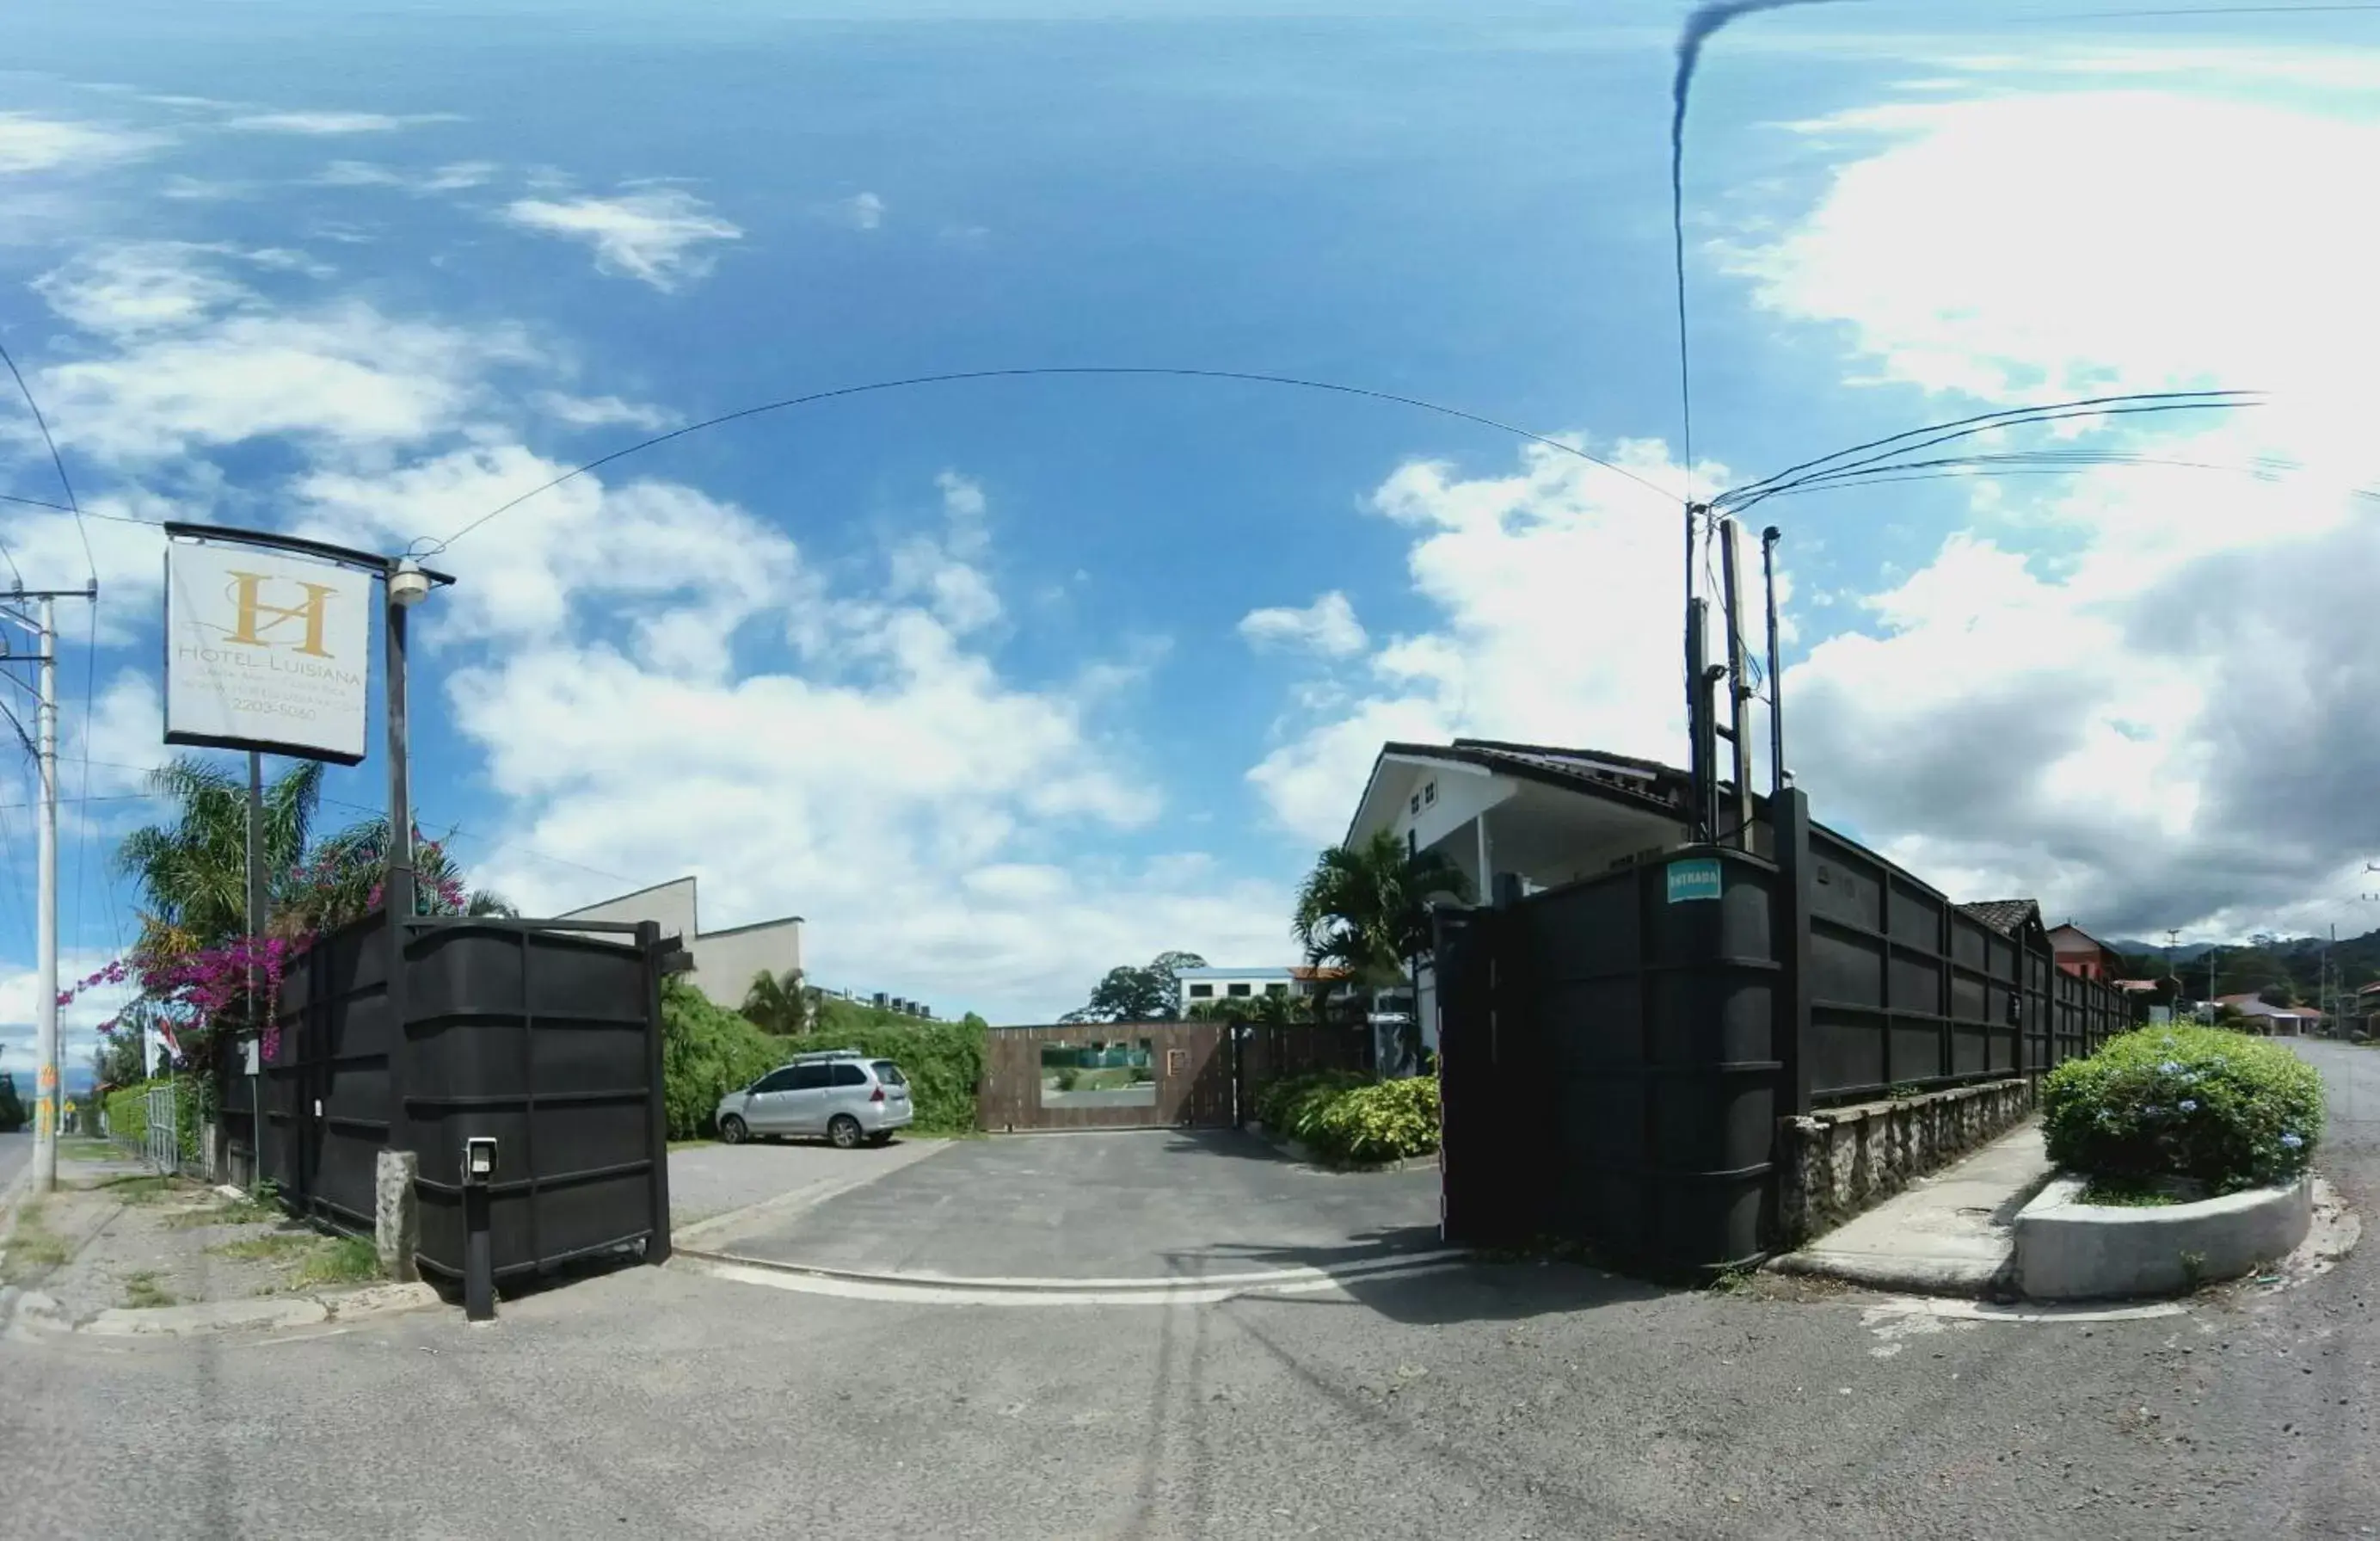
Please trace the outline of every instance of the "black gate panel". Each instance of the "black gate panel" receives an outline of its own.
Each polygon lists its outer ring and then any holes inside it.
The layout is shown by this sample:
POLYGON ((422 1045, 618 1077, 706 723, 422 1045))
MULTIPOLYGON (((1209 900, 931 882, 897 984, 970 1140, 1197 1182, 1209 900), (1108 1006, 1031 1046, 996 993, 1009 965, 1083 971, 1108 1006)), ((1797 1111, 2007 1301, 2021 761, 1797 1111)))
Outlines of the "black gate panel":
POLYGON ((385 918, 378 911, 322 937, 287 967, 277 1002, 277 1040, 261 1058, 258 1168, 294 1211, 347 1230, 374 1229, 379 1153, 389 1148, 414 1152, 419 1230, 416 1262, 429 1273, 459 1278, 463 1264, 461 1156, 466 1138, 494 1137, 498 1164, 488 1192, 495 1273, 511 1276, 629 1247, 656 1263, 670 1252, 659 982, 668 944, 653 926, 455 918, 418 919, 406 925, 405 965, 392 991, 385 918))

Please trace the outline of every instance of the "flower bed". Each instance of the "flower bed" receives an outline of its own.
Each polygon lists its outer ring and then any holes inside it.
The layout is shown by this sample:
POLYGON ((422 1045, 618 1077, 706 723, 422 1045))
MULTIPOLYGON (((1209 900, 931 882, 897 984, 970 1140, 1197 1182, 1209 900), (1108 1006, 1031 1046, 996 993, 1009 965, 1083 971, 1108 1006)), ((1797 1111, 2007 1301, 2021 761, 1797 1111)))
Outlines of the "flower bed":
POLYGON ((2093 1056, 2061 1064, 2046 1078, 2042 1095, 2048 1155, 2062 1167, 2089 1178, 2123 1185, 2177 1179, 2195 1181, 2216 1195, 2289 1181, 2304 1171, 2324 1131, 2324 1091, 2319 1072, 2277 1044, 2219 1029, 2178 1026, 2144 1028, 2112 1039, 2093 1056))

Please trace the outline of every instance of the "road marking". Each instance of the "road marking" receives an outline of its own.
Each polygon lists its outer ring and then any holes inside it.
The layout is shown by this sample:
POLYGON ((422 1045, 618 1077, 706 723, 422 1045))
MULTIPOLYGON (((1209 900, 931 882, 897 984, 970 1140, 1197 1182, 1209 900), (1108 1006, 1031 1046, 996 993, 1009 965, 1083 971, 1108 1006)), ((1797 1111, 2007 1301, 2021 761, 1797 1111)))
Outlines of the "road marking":
POLYGON ((681 1255, 845 1282, 961 1289, 986 1291, 1094 1291, 1119 1292, 1176 1290, 1184 1287, 1258 1287, 1335 1278, 1360 1278, 1422 1266, 1459 1261, 1468 1254, 1458 1249, 1377 1255, 1328 1266, 1297 1266, 1264 1271, 1188 1276, 1084 1278, 1058 1276, 952 1276, 926 1270, 892 1272, 850 1269, 757 1257, 720 1250, 679 1247, 681 1255))
POLYGON ((837 1275, 782 1266, 766 1266, 682 1253, 677 1257, 683 1265, 722 1278, 793 1291, 847 1299, 922 1304, 1029 1306, 1106 1305, 1168 1306, 1210 1304, 1243 1296, 1314 1293, 1359 1284, 1449 1271, 1465 1265, 1451 1254, 1418 1254, 1359 1268, 1283 1270, 1272 1276, 1254 1276, 1262 1282, 1203 1280, 1134 1281, 1135 1289, 1099 1288, 1091 1281, 1040 1280, 1026 1288, 965 1281, 941 1282, 905 1277, 837 1275))

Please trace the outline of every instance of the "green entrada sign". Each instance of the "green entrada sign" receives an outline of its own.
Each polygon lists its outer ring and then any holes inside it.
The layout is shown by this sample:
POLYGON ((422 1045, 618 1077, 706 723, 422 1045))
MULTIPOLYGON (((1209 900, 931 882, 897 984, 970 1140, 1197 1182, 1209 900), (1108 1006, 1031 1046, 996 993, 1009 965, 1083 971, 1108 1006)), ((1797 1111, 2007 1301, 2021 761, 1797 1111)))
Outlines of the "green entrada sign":
POLYGON ((1723 885, 1720 862, 1716 857, 1675 860, 1667 866, 1667 899, 1670 903, 1696 900, 1716 900, 1722 898, 1723 885))

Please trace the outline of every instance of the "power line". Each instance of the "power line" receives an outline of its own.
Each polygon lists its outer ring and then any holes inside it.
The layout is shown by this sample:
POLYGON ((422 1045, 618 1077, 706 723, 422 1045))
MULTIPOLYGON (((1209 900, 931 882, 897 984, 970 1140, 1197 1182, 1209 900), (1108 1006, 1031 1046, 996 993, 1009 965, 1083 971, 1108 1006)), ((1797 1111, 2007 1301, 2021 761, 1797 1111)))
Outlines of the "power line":
POLYGON ((1485 426, 1603 467, 1668 499, 1675 494, 1639 474, 1559 439, 1481 414, 1414 397, 1333 382, 1256 372, 1158 366, 1039 366, 940 373, 837 387, 757 404, 650 436, 577 466, 475 518, 443 537, 417 537, 409 550, 418 557, 440 554, 467 534, 534 497, 618 459, 693 434, 751 417, 848 397, 934 385, 1036 377, 1182 378, 1260 384, 1318 391, 1401 405, 1485 426))
MULTIPOLYGON (((72 483, 44 415, 12 356, 4 345, 0 345, 0 362, 5 362, 38 427, 67 499, 67 510, 75 517, 94 585, 97 580, 95 560, 72 483)), ((12 573, 17 566, 11 556, 9 562, 12 573)), ((22 577, 18 574, 18 586, 22 587, 22 577)))

